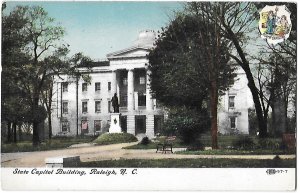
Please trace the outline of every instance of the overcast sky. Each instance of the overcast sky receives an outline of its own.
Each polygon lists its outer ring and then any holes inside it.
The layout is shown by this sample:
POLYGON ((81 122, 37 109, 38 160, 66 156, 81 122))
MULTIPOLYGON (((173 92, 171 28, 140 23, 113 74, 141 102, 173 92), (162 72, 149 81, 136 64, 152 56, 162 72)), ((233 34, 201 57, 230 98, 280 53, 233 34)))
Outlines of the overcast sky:
POLYGON ((93 59, 106 59, 106 54, 126 48, 131 46, 138 35, 139 31, 148 29, 157 31, 168 24, 169 18, 172 14, 174 10, 178 10, 182 7, 182 3, 176 2, 57 2, 54 1, 50 2, 7 2, 7 12, 17 5, 38 5, 43 7, 49 14, 52 17, 63 26, 65 27, 66 33, 64 40, 70 45, 71 54, 78 52, 82 52, 93 59))

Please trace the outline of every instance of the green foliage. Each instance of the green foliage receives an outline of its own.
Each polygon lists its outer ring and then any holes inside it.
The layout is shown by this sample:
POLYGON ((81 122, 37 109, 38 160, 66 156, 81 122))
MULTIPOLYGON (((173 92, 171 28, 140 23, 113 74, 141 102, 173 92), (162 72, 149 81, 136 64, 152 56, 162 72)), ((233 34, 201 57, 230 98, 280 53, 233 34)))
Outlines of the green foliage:
POLYGON ((210 121, 208 115, 208 113, 204 110, 200 112, 183 107, 183 108, 172 109, 169 113, 168 119, 167 120, 164 124, 165 131, 164 131, 166 135, 175 135, 179 137, 183 142, 183 143, 188 144, 194 143, 196 141, 200 134, 206 131, 210 128, 210 121))
POLYGON ((204 144, 197 140, 198 141, 196 141, 188 146, 187 149, 187 151, 195 151, 199 150, 203 151, 204 149, 204 144))
POLYGON ((150 141, 148 137, 144 137, 139 144, 144 145, 149 145, 147 144, 151 143, 151 139, 150 141))
POLYGON ((137 139, 134 135, 127 133, 106 133, 101 135, 96 139, 94 141, 95 143, 100 145, 104 145, 120 143, 126 143, 133 142, 137 141, 137 139))
POLYGON ((254 149, 255 148, 255 144, 253 139, 251 137, 247 136, 240 136, 237 140, 233 141, 233 147, 237 149, 244 150, 254 149))
POLYGON ((226 54, 228 49, 223 41, 219 42, 220 47, 217 53, 213 52, 208 54, 206 50, 214 50, 212 46, 216 45, 215 38, 216 36, 213 25, 205 23, 202 19, 196 16, 180 13, 171 22, 167 27, 163 28, 156 42, 156 46, 148 55, 151 73, 151 88, 156 99, 167 106, 184 106, 201 109, 207 99, 210 85, 209 74, 209 65, 211 61, 209 55, 213 58, 218 58, 213 62, 218 64, 218 68, 213 69, 220 83, 218 86, 220 95, 231 84, 234 76, 233 69, 233 65, 228 65, 229 56, 226 54))
POLYGON ((256 114, 255 109, 249 108, 248 111, 249 127, 249 134, 252 135, 256 135, 258 131, 258 123, 256 114))
POLYGON ((275 150, 281 148, 281 139, 278 139, 266 138, 264 139, 259 139, 257 146, 258 148, 265 149, 275 150))
MULTIPOLYGON (((167 137, 159 137, 152 141, 147 145, 142 145, 141 143, 134 145, 125 147, 122 149, 155 149, 157 148, 157 144, 161 144, 165 142, 166 138, 167 137)), ((185 144, 183 144, 181 140, 177 138, 173 141, 172 142, 173 148, 185 148, 188 146, 185 144)))
MULTIPOLYGON (((47 113, 51 118, 51 99, 53 92, 50 91, 52 87, 53 76, 63 74, 75 75, 77 77, 82 76, 78 72, 78 66, 91 61, 88 57, 86 57, 81 53, 76 54, 70 58, 67 57, 69 45, 61 42, 65 32, 64 28, 51 17, 48 14, 41 6, 17 6, 9 12, 2 13, 2 25, 3 29, 2 34, 2 65, 3 69, 2 73, 1 86, 2 93, 1 94, 1 120, 9 122, 33 122, 33 140, 34 144, 39 143, 37 123, 45 119, 45 110, 39 106, 40 98, 46 107, 47 113)), ((89 79, 86 75, 85 79, 89 79)))
POLYGON ((130 167, 137 168, 271 168, 296 168, 296 159, 288 159, 279 161, 277 160, 272 160, 266 159, 268 160, 250 159, 218 159, 212 158, 214 159, 131 159, 109 160, 101 161, 85 162, 81 162, 79 167, 105 168, 126 168, 130 167))
POLYGON ((55 136, 57 137, 53 137, 53 139, 49 140, 47 140, 39 145, 40 146, 32 146, 32 142, 28 141, 24 141, 16 143, 11 143, 7 144, 3 143, 1 145, 1 153, 23 152, 41 151, 50 150, 61 149, 66 148, 74 144, 83 143, 90 143, 95 138, 93 137, 88 136, 76 138, 72 137, 63 137, 55 136))
POLYGON ((201 150, 185 151, 181 151, 175 152, 176 154, 195 155, 277 155, 288 154, 290 155, 296 153, 294 152, 290 152, 282 150, 266 149, 258 149, 246 150, 228 149, 216 149, 212 150, 204 150, 206 151, 201 150))

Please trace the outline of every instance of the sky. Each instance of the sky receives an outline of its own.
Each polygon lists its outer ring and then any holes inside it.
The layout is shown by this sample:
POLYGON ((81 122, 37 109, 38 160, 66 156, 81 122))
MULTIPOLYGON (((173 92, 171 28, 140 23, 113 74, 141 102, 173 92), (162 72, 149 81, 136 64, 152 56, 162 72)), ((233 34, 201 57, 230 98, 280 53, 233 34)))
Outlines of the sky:
POLYGON ((136 40, 140 31, 148 29, 156 31, 167 25, 173 14, 174 10, 178 10, 182 8, 182 2, 102 2, 98 1, 82 2, 73 2, 75 1, 63 2, 56 1, 42 2, 26 2, 8 1, 6 11, 8 12, 13 9, 16 5, 38 5, 43 7, 48 12, 49 16, 55 18, 55 21, 60 23, 66 30, 64 41, 70 45, 70 55, 80 52, 96 60, 101 59, 105 59, 107 54, 132 46, 134 41, 136 40))

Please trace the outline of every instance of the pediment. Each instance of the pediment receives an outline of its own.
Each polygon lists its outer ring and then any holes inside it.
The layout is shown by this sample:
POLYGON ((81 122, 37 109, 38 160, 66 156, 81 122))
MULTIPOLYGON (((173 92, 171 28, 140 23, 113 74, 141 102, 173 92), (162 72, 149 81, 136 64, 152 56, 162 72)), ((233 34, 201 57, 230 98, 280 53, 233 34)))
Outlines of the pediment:
POLYGON ((149 48, 133 47, 126 49, 115 52, 107 55, 107 58, 124 58, 129 57, 127 58, 136 57, 145 57, 149 52, 149 48))

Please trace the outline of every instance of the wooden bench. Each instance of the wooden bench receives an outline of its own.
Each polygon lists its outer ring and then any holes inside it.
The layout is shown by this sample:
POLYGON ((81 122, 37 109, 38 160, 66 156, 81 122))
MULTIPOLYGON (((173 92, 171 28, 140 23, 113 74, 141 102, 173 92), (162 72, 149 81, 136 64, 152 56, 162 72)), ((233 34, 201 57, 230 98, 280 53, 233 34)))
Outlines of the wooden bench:
POLYGON ((165 142, 157 144, 157 148, 156 153, 160 151, 161 151, 161 152, 166 154, 167 151, 171 151, 169 152, 173 153, 172 149, 173 147, 173 142, 176 138, 176 136, 169 136, 171 137, 167 137, 164 141, 165 142))

